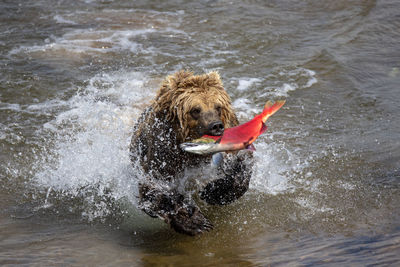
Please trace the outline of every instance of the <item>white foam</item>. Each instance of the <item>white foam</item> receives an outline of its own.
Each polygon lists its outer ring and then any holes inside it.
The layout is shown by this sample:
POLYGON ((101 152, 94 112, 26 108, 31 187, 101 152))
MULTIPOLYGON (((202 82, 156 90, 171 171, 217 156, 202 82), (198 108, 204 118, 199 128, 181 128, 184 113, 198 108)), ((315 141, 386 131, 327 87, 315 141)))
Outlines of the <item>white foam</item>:
POLYGON ((293 84, 289 84, 285 83, 280 87, 276 88, 276 93, 277 95, 286 96, 288 95, 288 92, 295 91, 298 87, 298 85, 291 83, 293 84))
POLYGON ((73 25, 77 24, 77 23, 71 20, 69 20, 60 15, 56 15, 52 18, 58 23, 63 24, 73 24, 73 25))
POLYGON ((241 78, 243 79, 239 79, 238 82, 237 90, 242 91, 244 91, 250 88, 253 84, 261 82, 261 79, 257 78, 241 78))
POLYGON ((266 77, 261 83, 269 84, 264 89, 259 91, 259 97, 271 97, 277 96, 282 97, 288 97, 290 92, 300 89, 305 89, 310 87, 318 82, 315 72, 311 70, 303 68, 292 68, 286 69, 284 68, 276 70, 266 77))
POLYGON ((21 110, 21 106, 19 104, 11 103, 1 103, 0 101, 0 110, 6 110, 19 111, 21 110))
POLYGON ((71 59, 81 60, 81 55, 94 55, 101 56, 108 53, 114 52, 129 51, 133 53, 140 53, 147 52, 152 53, 151 48, 144 48, 142 44, 136 41, 137 37, 159 32, 159 33, 184 34, 183 32, 171 28, 158 30, 154 28, 145 28, 143 29, 115 30, 101 30, 81 29, 73 30, 60 37, 54 37, 51 39, 46 39, 44 45, 22 46, 13 48, 9 53, 10 56, 28 53, 29 54, 38 54, 39 57, 42 53, 42 57, 54 55, 71 59))
POLYGON ((267 144, 262 136, 255 144, 256 150, 254 154, 256 161, 254 173, 249 187, 265 193, 274 194, 274 195, 285 192, 291 189, 290 178, 288 174, 300 166, 292 152, 287 149, 282 143, 273 143, 267 144))
POLYGON ((7 138, 7 134, 6 132, 8 129, 9 128, 5 125, 1 123, 0 124, 0 140, 3 140, 7 138))
POLYGON ((238 117, 240 121, 245 120, 251 118, 251 115, 261 111, 261 109, 259 109, 249 100, 245 98, 239 98, 235 100, 234 100, 232 104, 238 117))
POLYGON ((99 11, 75 11, 71 13, 65 12, 61 12, 55 15, 51 18, 57 23, 77 25, 76 29, 71 29, 61 36, 54 36, 46 39, 42 45, 22 46, 13 48, 8 55, 15 55, 28 53, 30 56, 47 57, 59 56, 71 59, 80 60, 82 54, 102 56, 111 52, 121 52, 121 50, 126 50, 134 53, 151 52, 144 49, 141 41, 146 39, 147 35, 154 33, 161 35, 167 35, 173 37, 180 35, 187 39, 190 38, 184 31, 177 29, 181 22, 184 12, 180 11, 174 12, 161 12, 145 10, 127 9, 107 9, 99 11), (93 25, 93 21, 96 21, 96 26, 93 25), (145 37, 140 40, 136 37, 145 37))
POLYGON ((137 187, 137 180, 129 158, 128 150, 130 141, 133 122, 141 111, 142 107, 154 94, 154 89, 147 87, 145 74, 132 72, 128 73, 106 74, 97 76, 89 80, 88 85, 68 101, 69 109, 57 115, 55 119, 45 125, 44 131, 50 131, 52 136, 57 138, 48 144, 54 143, 54 147, 49 147, 45 157, 37 163, 39 171, 36 173, 35 180, 39 187, 47 188, 70 195, 82 195, 92 208, 85 211, 85 216, 91 219, 104 216, 110 212, 103 202, 94 201, 93 195, 85 196, 83 189, 96 187, 96 193, 100 195, 111 189, 109 193, 115 199, 127 198, 131 203, 136 203, 137 187))
POLYGON ((304 69, 308 74, 310 78, 309 79, 304 87, 304 88, 308 88, 312 86, 313 85, 318 82, 317 78, 315 77, 316 73, 314 71, 306 69, 304 69))
POLYGON ((68 102, 58 99, 53 99, 45 102, 35 104, 31 104, 25 107, 24 112, 31 113, 39 114, 52 115, 60 109, 65 108, 68 106, 68 102))

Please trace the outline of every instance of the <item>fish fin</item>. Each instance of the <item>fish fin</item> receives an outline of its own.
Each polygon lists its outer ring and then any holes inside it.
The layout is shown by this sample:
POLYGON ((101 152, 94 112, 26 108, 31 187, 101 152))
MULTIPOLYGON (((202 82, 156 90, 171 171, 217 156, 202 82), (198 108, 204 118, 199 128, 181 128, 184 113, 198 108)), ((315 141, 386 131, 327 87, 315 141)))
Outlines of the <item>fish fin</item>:
POLYGON ((205 138, 212 139, 216 141, 218 141, 223 137, 221 136, 214 136, 208 135, 204 135, 200 138, 205 138))
POLYGON ((251 144, 247 146, 246 149, 252 151, 256 151, 256 149, 254 145, 252 144, 251 144))
POLYGON ((264 123, 263 122, 262 127, 260 131, 260 135, 266 131, 268 127, 264 124, 266 123, 264 123))
POLYGON ((265 103, 264 108, 264 110, 269 108, 272 107, 273 103, 273 102, 269 100, 265 103))
POLYGON ((276 112, 285 104, 285 100, 278 100, 274 103, 270 102, 272 101, 267 101, 264 107, 264 109, 261 115, 262 115, 262 121, 265 123, 268 118, 276 112))
POLYGON ((251 144, 256 138, 253 136, 249 138, 248 141, 244 142, 243 143, 243 147, 245 147, 245 148, 251 144))

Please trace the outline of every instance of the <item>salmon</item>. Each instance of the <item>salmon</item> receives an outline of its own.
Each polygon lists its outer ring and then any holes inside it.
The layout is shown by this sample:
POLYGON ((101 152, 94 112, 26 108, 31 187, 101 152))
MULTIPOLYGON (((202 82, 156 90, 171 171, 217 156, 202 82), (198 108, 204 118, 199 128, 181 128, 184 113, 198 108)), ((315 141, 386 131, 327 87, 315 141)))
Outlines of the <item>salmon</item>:
POLYGON ((252 144, 259 136, 267 130, 266 122, 268 118, 278 111, 285 103, 285 100, 279 100, 274 103, 268 101, 265 105, 262 113, 257 115, 251 120, 235 127, 225 129, 225 130, 222 136, 215 136, 205 135, 198 139, 192 140, 191 142, 183 143, 180 146, 184 151, 202 155, 215 153, 225 151, 234 151, 244 149, 249 149, 254 150, 254 146, 252 144))

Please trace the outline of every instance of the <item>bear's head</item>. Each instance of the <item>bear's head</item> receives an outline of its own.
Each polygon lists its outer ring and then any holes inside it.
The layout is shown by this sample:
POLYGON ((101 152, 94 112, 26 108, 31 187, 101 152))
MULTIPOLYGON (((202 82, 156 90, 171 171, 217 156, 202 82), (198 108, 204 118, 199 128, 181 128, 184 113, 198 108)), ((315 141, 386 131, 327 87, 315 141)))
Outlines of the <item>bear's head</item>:
POLYGON ((201 75, 193 75, 193 73, 186 71, 180 71, 166 78, 157 94, 153 107, 154 111, 163 116, 173 126, 174 130, 178 132, 177 135, 181 142, 191 139, 198 138, 205 134, 212 135, 221 135, 225 128, 236 126, 238 122, 231 105, 231 99, 223 87, 219 74, 216 71, 201 75))

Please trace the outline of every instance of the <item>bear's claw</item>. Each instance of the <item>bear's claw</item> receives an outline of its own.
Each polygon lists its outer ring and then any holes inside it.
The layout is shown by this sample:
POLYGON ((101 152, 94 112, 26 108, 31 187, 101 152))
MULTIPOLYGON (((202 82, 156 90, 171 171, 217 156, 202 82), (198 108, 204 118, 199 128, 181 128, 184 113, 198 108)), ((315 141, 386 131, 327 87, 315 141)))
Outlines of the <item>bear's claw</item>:
POLYGON ((211 222, 203 215, 198 207, 191 205, 185 205, 184 207, 180 207, 174 214, 170 214, 169 218, 171 227, 177 232, 187 234, 192 236, 203 233, 203 232, 212 230, 213 226, 211 222))

